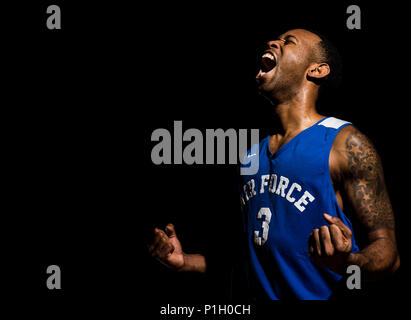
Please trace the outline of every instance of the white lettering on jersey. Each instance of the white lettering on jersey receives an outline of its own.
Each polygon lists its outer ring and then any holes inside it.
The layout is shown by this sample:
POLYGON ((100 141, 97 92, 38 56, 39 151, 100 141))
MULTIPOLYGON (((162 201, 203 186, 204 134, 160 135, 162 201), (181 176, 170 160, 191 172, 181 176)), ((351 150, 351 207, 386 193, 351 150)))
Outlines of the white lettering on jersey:
POLYGON ((262 226, 262 230, 263 230, 261 238, 259 235, 259 231, 255 230, 254 233, 254 243, 259 246, 260 246, 264 245, 268 238, 269 224, 270 223, 272 214, 270 209, 267 207, 261 207, 257 214, 257 218, 258 220, 262 220, 263 219, 262 226))
POLYGON ((285 197, 285 190, 288 186, 289 182, 289 179, 283 176, 280 176, 280 180, 278 184, 278 187, 276 193, 278 195, 282 194, 281 195, 281 197, 285 197))
POLYGON ((301 204, 302 203, 307 206, 308 202, 306 199, 307 199, 311 202, 313 202, 315 199, 315 197, 311 195, 308 191, 305 191, 303 195, 298 201, 294 203, 295 207, 302 212, 305 210, 305 206, 304 208, 301 204))
POLYGON ((276 189, 277 181, 277 175, 275 174, 271 174, 269 185, 269 191, 270 193, 274 193, 276 189))
POLYGON ((268 182, 266 180, 270 178, 270 175, 262 175, 261 178, 261 186, 260 193, 264 193, 264 187, 268 185, 268 182))
POLYGON ((251 179, 251 180, 247 182, 248 187, 249 191, 248 197, 249 199, 255 196, 256 194, 255 187, 255 183, 254 179, 251 179))
POLYGON ((296 189, 300 192, 301 192, 302 188, 299 184, 294 182, 289 189, 288 194, 287 192, 286 198, 289 202, 293 203, 295 200, 295 198, 290 196, 293 192, 295 188, 296 189))
MULTIPOLYGON (((293 182, 289 188, 290 182, 289 178, 282 176, 278 176, 275 174, 267 175, 261 175, 261 184, 259 192, 261 194, 265 193, 265 187, 269 186, 268 187, 268 192, 282 197, 286 199, 289 203, 293 203, 293 204, 301 213, 305 210, 307 205, 315 200, 315 198, 311 193, 306 190, 303 190, 303 188, 298 182, 293 182), (303 195, 299 195, 302 191, 303 195)), ((256 184, 254 179, 250 179, 243 187, 243 195, 242 200, 244 203, 254 197, 257 193, 255 189, 256 188, 256 184)))

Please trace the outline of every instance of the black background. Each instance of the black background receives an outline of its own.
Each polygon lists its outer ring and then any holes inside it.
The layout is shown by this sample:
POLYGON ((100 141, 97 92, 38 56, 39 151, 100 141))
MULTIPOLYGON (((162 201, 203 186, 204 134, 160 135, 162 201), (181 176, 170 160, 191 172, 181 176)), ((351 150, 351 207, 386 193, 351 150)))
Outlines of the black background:
MULTIPOLYGON (((360 1, 284 3, 277 1, 227 4, 203 2, 179 3, 128 3, 124 1, 46 1, 3 7, 2 29, 5 35, 3 129, 5 172, 4 248, 11 257, 5 260, 3 280, 11 283, 12 297, 26 296, 42 310, 52 307, 69 314, 84 306, 91 314, 111 311, 139 313, 143 310, 153 317, 157 317, 160 304, 171 302, 179 303, 225 301, 228 293, 228 274, 230 257, 239 254, 234 237, 238 212, 237 176, 236 167, 228 165, 180 165, 156 166, 151 161, 151 133, 157 128, 173 129, 173 120, 183 120, 183 129, 259 128, 261 138, 279 129, 274 113, 266 102, 256 94, 254 81, 261 45, 291 28, 313 28, 325 34, 340 50, 344 64, 344 78, 341 88, 323 96, 320 107, 321 113, 351 121, 375 143, 383 161, 386 181, 396 216, 398 243, 402 259, 401 269, 393 279, 354 294, 360 304, 378 299, 392 306, 400 306, 400 289, 406 286, 408 259, 406 244, 408 195, 408 85, 406 77, 409 72, 405 7, 392 2, 379 4, 360 1), (207 253, 215 258, 210 276, 176 274, 167 270, 147 254, 154 226, 163 227, 170 222, 174 223, 186 251, 207 253), (51 4, 59 4, 62 12, 62 30, 46 29, 46 7, 51 4), (358 4, 362 11, 362 30, 348 30, 346 8, 351 4, 358 4), (62 273, 62 290, 48 290, 46 268, 52 264, 60 266, 62 273)), ((285 305, 266 306, 267 312, 285 305)))

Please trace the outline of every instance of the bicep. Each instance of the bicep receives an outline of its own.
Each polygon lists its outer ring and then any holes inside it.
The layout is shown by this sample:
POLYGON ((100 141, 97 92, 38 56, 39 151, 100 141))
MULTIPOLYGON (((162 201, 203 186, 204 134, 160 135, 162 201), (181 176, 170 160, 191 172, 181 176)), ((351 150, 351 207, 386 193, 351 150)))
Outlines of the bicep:
POLYGON ((380 158, 375 148, 369 139, 358 131, 356 130, 349 133, 345 140, 345 170, 344 187, 346 195, 351 204, 360 223, 369 233, 379 233, 383 230, 389 231, 393 231, 395 226, 393 212, 384 179, 382 166, 380 158))

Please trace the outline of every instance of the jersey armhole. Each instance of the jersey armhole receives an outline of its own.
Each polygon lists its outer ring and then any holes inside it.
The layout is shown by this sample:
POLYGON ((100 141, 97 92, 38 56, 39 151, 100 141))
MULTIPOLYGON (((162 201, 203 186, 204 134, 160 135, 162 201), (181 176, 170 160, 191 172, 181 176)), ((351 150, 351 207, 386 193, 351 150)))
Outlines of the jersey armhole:
POLYGON ((343 124, 338 128, 334 130, 336 130, 336 132, 332 139, 332 144, 331 142, 329 148, 327 151, 328 156, 326 158, 326 168, 327 174, 326 172, 327 177, 327 181, 329 188, 331 194, 330 195, 342 213, 343 213, 343 209, 339 205, 336 193, 334 189, 334 186, 332 178, 330 166, 330 162, 331 152, 334 145, 336 139, 338 135, 342 129, 349 126, 353 126, 356 130, 356 127, 352 124, 353 123, 347 122, 343 124))

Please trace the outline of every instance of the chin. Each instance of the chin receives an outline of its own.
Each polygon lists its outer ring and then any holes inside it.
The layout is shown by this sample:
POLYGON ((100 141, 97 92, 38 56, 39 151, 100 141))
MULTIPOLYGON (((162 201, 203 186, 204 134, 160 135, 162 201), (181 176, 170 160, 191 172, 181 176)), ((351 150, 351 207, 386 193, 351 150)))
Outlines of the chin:
POLYGON ((266 83, 262 83, 257 87, 259 92, 266 94, 272 93, 275 89, 275 86, 273 84, 265 82, 266 83))
POLYGON ((268 88, 263 88, 263 86, 259 86, 257 89, 259 95, 265 98, 271 102, 272 104, 274 100, 275 100, 272 95, 272 91, 267 89, 268 88))

